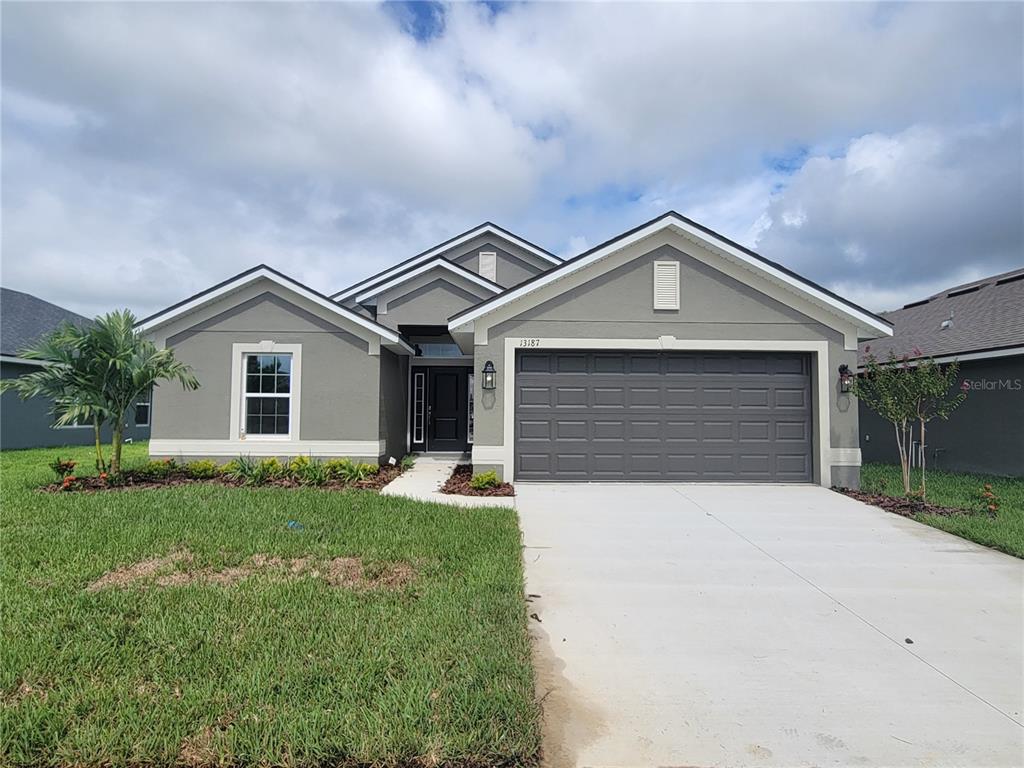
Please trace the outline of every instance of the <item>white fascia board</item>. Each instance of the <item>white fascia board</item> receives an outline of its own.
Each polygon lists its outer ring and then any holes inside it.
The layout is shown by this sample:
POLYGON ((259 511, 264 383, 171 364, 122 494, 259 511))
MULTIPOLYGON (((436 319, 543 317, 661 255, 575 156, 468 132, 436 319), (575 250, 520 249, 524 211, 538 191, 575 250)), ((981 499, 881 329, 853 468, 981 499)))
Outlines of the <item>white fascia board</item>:
POLYGON ((43 367, 50 364, 48 361, 38 360, 6 355, 0 355, 0 362, 12 364, 16 364, 43 367))
POLYGON ((360 303, 405 283, 412 279, 439 267, 446 270, 488 290, 494 294, 498 294, 505 289, 473 272, 437 256, 437 258, 399 276, 388 282, 380 284, 356 296, 356 301, 360 303))
POLYGON ((331 296, 335 301, 341 301, 349 298, 371 286, 388 279, 400 271, 435 258, 481 235, 490 234, 508 241, 537 257, 553 265, 561 265, 563 261, 514 236, 489 225, 483 225, 454 239, 441 244, 413 258, 388 269, 331 296))
MULTIPOLYGON (((1019 346, 1002 349, 969 353, 946 355, 930 358, 933 362, 941 364, 949 363, 954 361, 963 362, 1024 355, 1024 346, 1019 346)), ((916 367, 926 357, 907 360, 907 365, 916 367)), ((858 370, 864 370, 864 365, 858 364, 858 370)), ((898 362, 902 365, 902 358, 897 358, 898 362)))
POLYGON ((549 284, 559 280, 638 242, 670 228, 689 238, 718 250, 751 269, 768 277, 807 297, 816 303, 830 307, 832 311, 853 321, 856 325, 882 336, 892 336, 893 330, 889 325, 842 302, 767 263, 753 257, 727 242, 713 237, 678 218, 671 216, 659 220, 599 249, 561 269, 556 269, 542 275, 537 279, 507 292, 498 300, 476 308, 449 323, 449 330, 455 330, 489 313, 549 284))
POLYGON ((272 271, 265 269, 260 269, 246 274, 207 293, 198 296, 182 305, 153 317, 138 326, 139 330, 149 332, 260 279, 265 279, 312 302, 326 310, 368 330, 394 345, 398 345, 414 354, 414 350, 402 340, 398 334, 359 315, 293 281, 284 279, 272 271))

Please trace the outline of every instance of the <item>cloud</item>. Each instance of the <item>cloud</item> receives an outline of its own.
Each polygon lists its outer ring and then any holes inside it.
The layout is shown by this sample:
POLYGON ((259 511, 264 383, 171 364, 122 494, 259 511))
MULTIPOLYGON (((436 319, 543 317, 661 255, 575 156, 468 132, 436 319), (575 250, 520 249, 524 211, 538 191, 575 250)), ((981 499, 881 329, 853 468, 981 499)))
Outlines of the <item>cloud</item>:
POLYGON ((1006 263, 1019 241, 1020 188, 1010 178, 1019 169, 1023 8, 1011 5, 525 4, 400 7, 365 4, 23 4, 3 6, 2 281, 88 313, 123 304, 148 313, 262 260, 329 292, 490 218, 559 253, 571 254, 673 207, 828 284, 865 294, 897 281, 914 290, 915 274, 958 275, 957 256, 985 269, 1006 263), (935 222, 935 208, 962 212, 935 222))

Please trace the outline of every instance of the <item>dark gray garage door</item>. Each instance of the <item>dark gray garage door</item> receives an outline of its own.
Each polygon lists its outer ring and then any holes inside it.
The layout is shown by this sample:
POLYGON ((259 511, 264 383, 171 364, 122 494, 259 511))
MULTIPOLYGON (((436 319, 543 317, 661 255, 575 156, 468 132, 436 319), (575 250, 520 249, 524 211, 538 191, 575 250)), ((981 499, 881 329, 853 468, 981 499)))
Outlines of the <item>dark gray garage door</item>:
POLYGON ((812 423, 809 355, 794 353, 670 353, 644 352, 522 351, 517 354, 515 404, 515 478, 521 480, 771 482, 803 482, 812 480, 812 423))

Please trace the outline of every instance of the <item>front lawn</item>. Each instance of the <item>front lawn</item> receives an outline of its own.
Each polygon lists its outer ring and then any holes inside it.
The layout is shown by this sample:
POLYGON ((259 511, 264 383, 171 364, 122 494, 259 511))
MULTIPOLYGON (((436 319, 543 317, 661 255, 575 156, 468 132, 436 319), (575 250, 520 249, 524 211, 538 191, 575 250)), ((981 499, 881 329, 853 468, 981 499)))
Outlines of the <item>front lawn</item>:
MULTIPOLYGON (((519 532, 514 511, 500 508, 464 510, 357 491, 264 488, 248 489, 203 485, 97 493, 40 493, 34 487, 54 479, 46 465, 55 455, 75 457, 81 470, 91 462, 91 448, 0 452, 2 527, 0 531, 0 764, 51 766, 293 765, 297 766, 510 765, 535 763, 539 750, 539 708, 535 700, 524 604, 519 532)), ((144 459, 146 445, 128 446, 128 463, 144 459)))
MULTIPOLYGON (((928 501, 936 505, 967 509, 978 509, 976 495, 987 482, 1000 499, 1000 508, 995 517, 979 514, 951 516, 918 515, 914 518, 919 521, 1024 559, 1024 479, 928 470, 927 475, 928 501)), ((864 491, 898 496, 902 491, 899 465, 865 464, 861 470, 861 486, 864 491)), ((918 475, 915 469, 912 482, 918 483, 918 475)))

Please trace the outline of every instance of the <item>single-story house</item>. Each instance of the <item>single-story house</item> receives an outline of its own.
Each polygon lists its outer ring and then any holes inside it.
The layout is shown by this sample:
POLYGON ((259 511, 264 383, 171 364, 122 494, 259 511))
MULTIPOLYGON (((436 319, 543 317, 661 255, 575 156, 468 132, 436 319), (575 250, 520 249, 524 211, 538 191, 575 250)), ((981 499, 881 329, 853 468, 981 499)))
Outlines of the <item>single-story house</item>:
MULTIPOLYGON (((893 336, 861 344, 861 361, 869 352, 884 361, 892 351, 899 358, 906 356, 911 364, 920 357, 930 357, 941 363, 959 360, 959 379, 968 397, 947 421, 936 419, 928 423, 924 451, 927 465, 933 468, 1024 477, 1024 268, 953 287, 882 315, 895 326, 893 336)), ((862 404, 860 408, 862 453, 865 460, 897 463, 898 455, 892 426, 862 404)), ((920 435, 917 431, 912 458, 917 465, 920 461, 920 435)))
POLYGON ((154 457, 349 456, 377 462, 414 452, 470 452, 477 471, 495 470, 505 479, 540 481, 693 481, 858 484, 860 460, 858 412, 851 396, 841 391, 839 366, 855 367, 859 341, 892 334, 889 322, 677 213, 669 212, 566 261, 494 224, 485 223, 329 296, 266 266, 257 266, 141 321, 141 329, 193 367, 202 387, 193 393, 171 386, 157 388, 150 451, 154 457))
MULTIPOLYGON (((92 323, 89 319, 30 294, 0 287, 0 376, 4 379, 20 377, 37 369, 46 363, 20 356, 22 351, 66 322, 82 327, 92 323)), ((4 392, 0 398, 0 450, 71 445, 91 445, 94 440, 92 424, 83 424, 55 427, 51 401, 39 397, 22 400, 16 392, 4 392)), ((151 408, 149 393, 140 398, 126 425, 125 436, 133 440, 149 439, 151 408)), ((110 430, 107 426, 102 439, 109 440, 110 430)))

